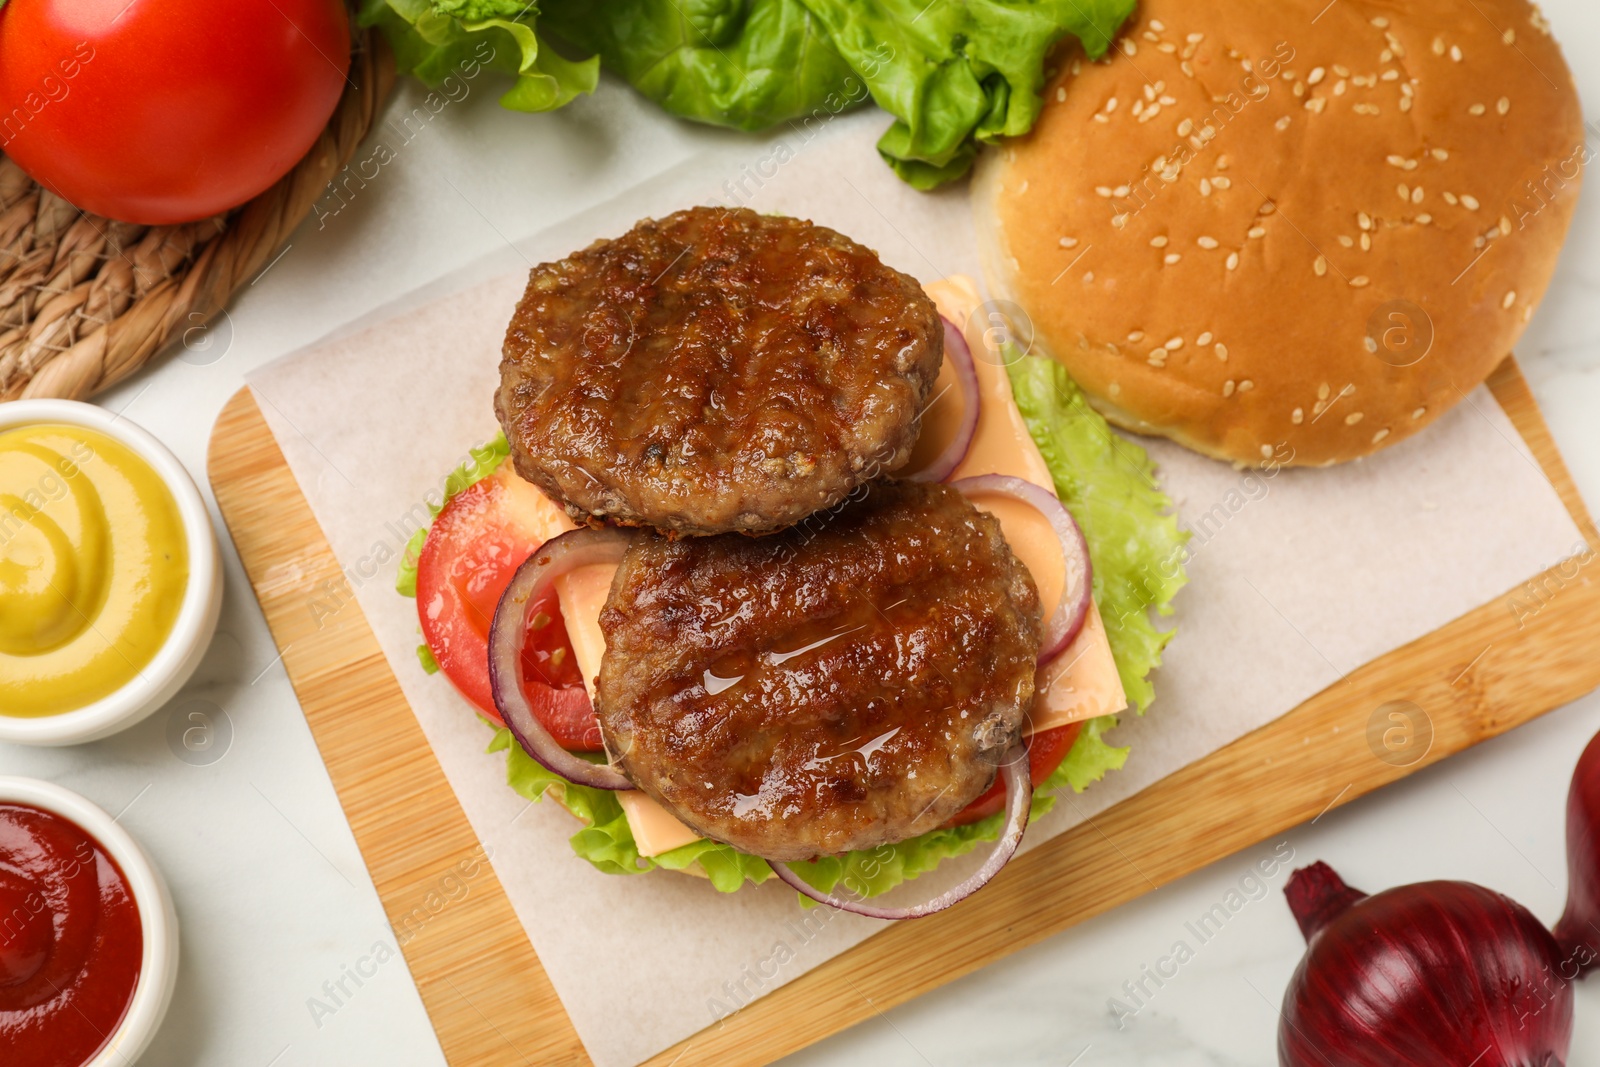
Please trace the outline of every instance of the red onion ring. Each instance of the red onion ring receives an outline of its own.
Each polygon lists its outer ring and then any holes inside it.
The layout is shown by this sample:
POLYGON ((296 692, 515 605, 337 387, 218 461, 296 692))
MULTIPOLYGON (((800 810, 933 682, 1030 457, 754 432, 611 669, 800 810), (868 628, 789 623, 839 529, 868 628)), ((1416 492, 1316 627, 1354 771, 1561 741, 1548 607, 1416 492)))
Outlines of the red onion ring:
POLYGON ((1060 603, 1044 627, 1038 661, 1042 666, 1061 654, 1082 629, 1092 597, 1092 566, 1086 541, 1075 520, 1054 494, 1024 479, 1002 475, 981 475, 958 480, 950 485, 969 497, 975 493, 995 493, 1015 499, 1037 509, 1047 520, 1060 541, 1064 563, 1064 580, 1060 603))
MULTIPOLYGON (((944 329, 944 352, 954 373, 957 398, 963 405, 961 421, 955 436, 942 452, 922 469, 908 476, 908 480, 924 482, 942 482, 951 476, 967 455, 977 430, 980 407, 979 385, 971 351, 960 329, 948 319, 941 316, 944 329)), ((926 409, 918 416, 919 420, 928 413, 926 409)))
POLYGON ((1019 845, 1028 822, 1032 799, 1032 786, 1026 748, 1019 742, 1005 755, 1000 768, 1007 789, 1007 817, 1002 834, 980 869, 960 884, 932 899, 911 907, 887 908, 867 904, 862 900, 823 892, 808 884, 785 863, 769 861, 769 866, 780 880, 806 897, 839 910, 885 920, 915 919, 939 912, 961 901, 984 886, 1009 862, 1019 845))
POLYGON ((542 545, 516 571, 498 603, 489 633, 489 659, 490 681, 495 704, 508 728, 526 753, 544 767, 573 783, 605 790, 631 790, 635 786, 615 767, 590 762, 562 748, 533 713, 522 684, 521 660, 529 625, 528 608, 557 578, 588 565, 620 562, 631 536, 618 529, 581 528, 561 534, 542 545))

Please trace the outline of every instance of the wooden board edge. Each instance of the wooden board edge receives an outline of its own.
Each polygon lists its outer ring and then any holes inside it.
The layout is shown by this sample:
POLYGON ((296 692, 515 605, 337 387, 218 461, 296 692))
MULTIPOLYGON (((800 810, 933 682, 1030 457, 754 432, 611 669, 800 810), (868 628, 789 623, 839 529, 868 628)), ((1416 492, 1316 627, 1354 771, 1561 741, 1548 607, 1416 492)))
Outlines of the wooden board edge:
POLYGON ((245 387, 228 400, 212 432, 207 467, 214 495, 283 657, 291 681, 447 1060, 453 1065, 590 1062, 383 654, 250 391, 245 387))
MULTIPOLYGON (((1115 906, 1534 717, 1600 685, 1600 661, 1591 656, 1600 596, 1591 554, 1580 569, 1554 568, 1528 587, 1548 594, 1515 611, 1510 594, 1370 664, 1281 718, 1020 858, 983 894, 942 916, 890 928, 648 1061, 651 1065, 762 1063, 780 1057, 1115 906), (1367 726, 1379 710, 1400 699, 1422 712, 1432 741, 1413 762, 1395 762, 1369 743, 1367 726), (1316 743, 1325 760, 1284 789, 1271 757, 1316 743), (1147 842, 1172 833, 1204 844, 1178 861, 1147 842), (1537 651, 1531 674, 1505 652, 1523 644, 1537 651), (1408 660, 1419 653, 1437 660, 1427 678, 1414 677, 1408 660), (1251 789, 1270 785, 1272 805, 1252 798, 1251 789), (1009 922, 1021 908, 1031 917, 1026 931, 1009 922), (1482 640, 1475 658, 1460 651, 1482 640), (1041 898, 1055 905, 1041 914, 1041 898)), ((485 1015, 447 979, 488 969, 474 956, 443 968, 434 948, 419 937, 405 950, 435 1026, 451 1064, 503 1062, 504 1043, 481 1039, 489 1019, 539 1018, 523 1042, 542 1053, 530 1063, 590 1063, 554 996, 537 995, 537 1012, 522 995, 510 1015, 485 1015)), ((368 645, 359 655, 407 707, 358 607, 338 614, 338 635, 315 634, 323 654, 291 657, 286 639, 309 638, 305 623, 267 615, 301 697, 345 669, 341 655, 368 645)), ((390 854, 376 836, 383 819, 344 794, 363 785, 356 768, 334 766, 328 765, 392 922, 411 913, 428 878, 417 879, 418 858, 390 854)), ((1514 360, 1508 358, 1489 380, 1492 389, 1592 545, 1600 539, 1514 360)), ((275 477, 238 459, 244 442, 219 450, 219 440, 264 430, 273 453, 278 449, 246 389, 226 407, 212 438, 212 485, 231 528, 248 510, 236 493, 224 507, 222 486, 243 474, 282 490, 285 477, 307 518, 310 511, 286 467, 275 477)), ((455 810, 438 814, 470 835, 440 859, 470 854, 478 845, 412 715, 400 717, 415 736, 394 751, 395 770, 414 775, 422 764, 455 810)), ((471 910, 507 941, 504 922, 534 957, 501 887, 490 877, 471 910)), ((326 760, 339 745, 332 731, 350 710, 345 700, 322 698, 306 714, 326 760)), ((252 585, 274 589, 272 569, 253 543, 252 585)), ((326 580, 344 581, 324 541, 326 580)), ((443 922, 453 907, 423 933, 466 933, 443 922)))

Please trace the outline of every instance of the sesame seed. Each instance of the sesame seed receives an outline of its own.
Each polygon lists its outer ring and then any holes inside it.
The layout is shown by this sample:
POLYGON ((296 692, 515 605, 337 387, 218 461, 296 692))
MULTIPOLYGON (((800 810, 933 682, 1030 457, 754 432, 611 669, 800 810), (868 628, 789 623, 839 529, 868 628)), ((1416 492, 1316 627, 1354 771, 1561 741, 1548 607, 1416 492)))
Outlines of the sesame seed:
POLYGON ((1196 338, 1196 345, 1203 346, 1210 344, 1213 338, 1213 334, 1209 331, 1205 331, 1196 338))
POLYGON ((1354 246, 1354 241, 1351 237, 1344 235, 1339 235, 1338 240, 1341 245, 1346 248, 1350 248, 1354 246))
POLYGON ((1402 169, 1406 168, 1408 160, 1404 157, 1396 154, 1392 154, 1386 157, 1386 161, 1391 165, 1402 169))
POLYGON ((1486 111, 1485 104, 1477 103, 1470 106, 1468 110, 1471 115, 1478 116, 1484 115, 1486 111))
POLYGON ((1168 54, 1174 54, 1177 50, 1176 45, 1170 42, 1164 42, 1157 46, 1159 51, 1168 54))
POLYGON ((1113 228, 1120 230, 1124 228, 1129 217, 1129 213, 1124 212, 1114 215, 1111 221, 1113 228))
POLYGON ((1139 330, 1135 330, 1128 334, 1128 341, 1131 343, 1136 343, 1141 340, 1142 340, 1145 335, 1143 331, 1139 330))
POLYGON ((1151 247, 1161 248, 1167 246, 1169 239, 1163 235, 1159 235, 1151 238, 1150 243, 1151 247))
POLYGON ((1314 272, 1318 277, 1324 276, 1327 271, 1327 259, 1320 255, 1315 258, 1313 266, 1314 272))
POLYGON ((1189 43, 1198 43, 1203 40, 1205 35, 1202 33, 1194 32, 1186 35, 1186 41, 1189 43))
POLYGON ((1327 383, 1323 383, 1319 385, 1318 392, 1318 399, 1323 400, 1328 398, 1330 391, 1329 387, 1327 383))
POLYGON ((1209 250, 1215 249, 1220 245, 1216 239, 1209 236, 1200 236, 1196 242, 1199 247, 1209 250))
POLYGON ((1420 204, 1424 197, 1424 189, 1419 185, 1412 190, 1411 201, 1414 204, 1420 204))
POLYGON ((1211 179, 1212 184, 1215 188, 1225 190, 1231 188, 1231 179, 1224 176, 1217 176, 1211 179))
POLYGON ((1399 198, 1403 201, 1409 202, 1410 198, 1410 187, 1405 183, 1400 183, 1397 187, 1397 191, 1399 198))
POLYGON ((1269 215, 1275 212, 1276 206, 1274 201, 1268 200, 1262 204, 1258 211, 1258 215, 1269 215))
POLYGON ((1239 392, 1246 392, 1253 388, 1253 380, 1245 379, 1239 382, 1238 389, 1239 392))
POLYGON ((1225 362, 1228 358, 1228 347, 1219 341, 1214 347, 1214 352, 1220 360, 1225 362))
POLYGON ((1225 261, 1226 269, 1230 271, 1235 270, 1239 263, 1239 257, 1237 252, 1231 252, 1225 261))
POLYGON ((1373 224, 1371 216, 1364 212, 1359 212, 1357 217, 1360 228, 1364 231, 1371 231, 1373 224))
POLYGON ((1368 277, 1363 275, 1359 275, 1350 279, 1349 286, 1359 288, 1369 285, 1369 281, 1368 277))
POLYGON ((1382 29, 1389 27, 1389 20, 1385 17, 1380 16, 1372 18, 1371 23, 1374 27, 1382 29))
POLYGON ((1119 102, 1117 97, 1114 96, 1109 98, 1105 105, 1105 111, 1108 113, 1115 112, 1119 102))
POLYGON ((1185 342, 1181 335, 1168 340, 1163 347, 1169 351, 1174 351, 1182 348, 1185 342))
POLYGON ((1202 196, 1209 196, 1211 191, 1211 184, 1208 179, 1202 178, 1199 183, 1199 189, 1202 196))
POLYGON ((1497 110, 1500 115, 1504 115, 1508 113, 1510 109, 1510 100, 1506 97, 1501 97, 1497 102, 1497 110))
POLYGON ((1061 247, 1069 249, 1076 247, 1079 243, 1079 239, 1072 237, 1063 237, 1058 240, 1061 247))
POLYGON ((1067 95, 1064 87, 1058 87, 1056 91, 1056 100, 1059 102, 1065 102, 1067 95))
POLYGON ((1448 160, 1449 156, 1448 151, 1442 148, 1433 148, 1431 154, 1437 159, 1441 161, 1448 160))
POLYGON ((1363 412, 1353 412, 1346 416, 1344 420, 1346 425, 1351 426, 1358 424, 1364 417, 1363 412))
POLYGON ((1291 422, 1296 425, 1302 424, 1304 416, 1303 409, 1297 406, 1291 413, 1291 422))
POLYGON ((1392 61, 1395 56, 1391 48, 1385 48, 1380 54, 1380 63, 1388 63, 1392 61))
POLYGON ((1279 118, 1275 124, 1275 128, 1280 132, 1288 128, 1291 121, 1291 117, 1286 115, 1279 118))
POLYGON ((1445 201, 1452 206, 1459 204, 1459 200, 1453 192, 1445 191, 1442 195, 1445 201))
POLYGON ((1415 221, 1422 225, 1427 225, 1431 224, 1432 220, 1431 214, 1424 213, 1417 216, 1415 221))
POLYGON ((1169 107, 1177 105, 1177 99, 1167 94, 1164 94, 1159 97, 1157 102, 1163 106, 1169 107))
POLYGON ((1346 67, 1340 64, 1334 64, 1332 68, 1335 74, 1341 77, 1348 77, 1350 74, 1350 70, 1346 67))
POLYGON ((1157 32, 1164 32, 1165 28, 1164 23, 1156 19, 1150 19, 1149 24, 1151 29, 1157 32))
POLYGON ((1319 66, 1312 69, 1307 78, 1307 84, 1314 86, 1318 84, 1324 79, 1326 72, 1324 68, 1319 66))
POLYGON ((1186 118, 1181 121, 1177 127, 1177 133, 1181 136, 1188 136, 1194 130, 1194 122, 1190 119, 1186 118))
POLYGON ((1092 121, 1098 123, 1105 124, 1109 123, 1109 120, 1105 114, 1097 113, 1092 116, 1092 121))
POLYGON ((1389 435, 1390 431, 1386 427, 1376 432, 1372 438, 1372 443, 1376 444, 1380 442, 1389 435))
POLYGON ((1090 271, 1084 274, 1083 281, 1085 284, 1092 283, 1095 277, 1094 272, 1090 271))
POLYGON ((1191 78, 1195 77, 1192 65, 1186 60, 1180 63, 1180 70, 1187 76, 1191 78))
POLYGON ((1462 194, 1460 198, 1461 205, 1472 211, 1476 211, 1480 208, 1480 203, 1475 197, 1468 194, 1462 194))
POLYGON ((1273 454, 1272 446, 1268 444, 1262 444, 1259 449, 1262 457, 1269 460, 1273 454))
POLYGON ((1231 379, 1226 381, 1223 387, 1223 397, 1231 397, 1234 393, 1236 389, 1236 383, 1231 379))
POLYGON ((1130 190, 1129 185, 1120 185, 1113 190, 1113 196, 1117 198, 1122 198, 1127 196, 1130 190))
POLYGON ((1459 46, 1452 45, 1449 51, 1451 59, 1455 62, 1461 62, 1463 58, 1462 52, 1459 46))
POLYGON ((1164 262, 1169 265, 1178 263, 1181 259, 1181 255, 1177 253, 1169 253, 1164 258, 1164 262))
POLYGON ((1363 251, 1370 251, 1372 244, 1371 233, 1363 232, 1360 236, 1360 245, 1363 251))
POLYGON ((1326 106, 1327 101, 1327 97, 1316 97, 1306 102, 1304 106, 1308 110, 1314 113, 1319 114, 1323 112, 1326 106))
POLYGON ((1224 171, 1228 169, 1230 162, 1230 157, 1225 154, 1218 156, 1216 163, 1216 169, 1220 171, 1224 171))
POLYGON ((1247 236, 1253 239, 1258 239, 1265 236, 1266 232, 1265 227, 1255 226, 1248 231, 1247 236))
POLYGON ((1104 186, 1097 186, 1095 189, 1096 194, 1103 198, 1112 198, 1112 191, 1110 187, 1104 186))
POLYGON ((1516 299, 1516 293, 1514 290, 1507 292, 1502 302, 1502 307, 1508 309, 1512 307, 1516 299))
POLYGON ((1342 78, 1335 84, 1333 91, 1333 96, 1343 96, 1347 90, 1347 81, 1342 78))
POLYGON ((1399 76, 1398 70, 1392 68, 1383 72, 1382 80, 1387 81, 1394 81, 1398 80, 1399 76))
POLYGON ((1406 93, 1399 102, 1399 109, 1403 112, 1409 112, 1412 107, 1412 99, 1410 95, 1406 93))
POLYGON ((1445 44, 1441 38, 1436 36, 1433 40, 1432 45, 1433 54, 1441 56, 1445 54, 1446 48, 1445 44))
POLYGON ((1136 56, 1138 49, 1137 43, 1133 39, 1128 39, 1125 44, 1125 53, 1130 57, 1136 56))
POLYGON ((1421 418, 1426 412, 1426 407, 1418 407, 1412 412, 1411 417, 1414 420, 1421 418))

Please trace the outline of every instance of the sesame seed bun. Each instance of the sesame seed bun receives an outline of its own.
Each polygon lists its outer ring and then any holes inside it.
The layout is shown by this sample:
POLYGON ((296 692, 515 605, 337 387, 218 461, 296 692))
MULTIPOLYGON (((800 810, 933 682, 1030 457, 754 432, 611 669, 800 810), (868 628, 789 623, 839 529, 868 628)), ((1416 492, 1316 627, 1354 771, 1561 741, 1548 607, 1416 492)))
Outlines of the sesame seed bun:
POLYGON ((1365 455, 1417 432, 1466 395, 1511 351, 1550 280, 1577 198, 1585 150, 1580 107, 1568 68, 1539 11, 1522 0, 1228 0, 1145 0, 1103 63, 1068 56, 1047 90, 1045 110, 1032 134, 984 155, 973 183, 990 292, 1018 303, 1031 321, 1034 348, 1059 358, 1109 420, 1134 431, 1163 435, 1210 456, 1245 463, 1333 464, 1365 455))

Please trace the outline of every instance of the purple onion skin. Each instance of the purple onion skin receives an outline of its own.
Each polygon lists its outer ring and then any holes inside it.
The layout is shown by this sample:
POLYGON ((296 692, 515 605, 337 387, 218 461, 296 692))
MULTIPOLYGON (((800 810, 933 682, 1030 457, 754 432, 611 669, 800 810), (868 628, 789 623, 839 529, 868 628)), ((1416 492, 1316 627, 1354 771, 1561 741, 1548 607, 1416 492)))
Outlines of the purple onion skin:
POLYGON ((1280 1067, 1562 1067, 1568 1054, 1573 1024, 1572 986, 1557 973, 1560 951, 1554 938, 1529 911, 1500 894, 1466 882, 1436 881, 1395 888, 1369 897, 1351 889, 1324 863, 1294 872, 1286 891, 1310 943, 1285 995, 1278 1041, 1280 1067))
POLYGON ((1564 971, 1569 977, 1581 976, 1593 968, 1600 957, 1600 734, 1587 745, 1580 758, 1570 788, 1567 810, 1567 851, 1569 875, 1568 899, 1564 914, 1553 931, 1561 949, 1564 971))

